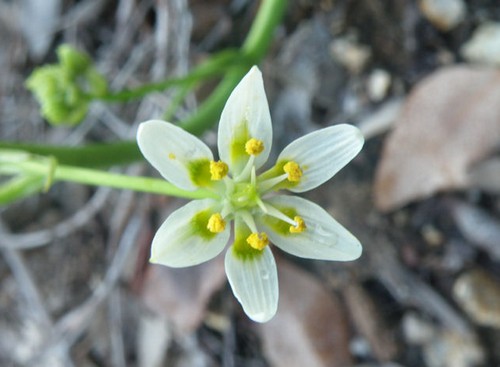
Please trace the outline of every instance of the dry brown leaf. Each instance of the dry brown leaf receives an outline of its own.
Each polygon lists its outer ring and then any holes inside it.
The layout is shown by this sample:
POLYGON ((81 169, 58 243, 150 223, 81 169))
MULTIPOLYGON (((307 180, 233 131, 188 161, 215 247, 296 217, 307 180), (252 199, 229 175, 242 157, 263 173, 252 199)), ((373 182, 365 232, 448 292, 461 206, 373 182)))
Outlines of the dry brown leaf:
POLYGON ((347 366, 352 364, 348 345, 349 341, 349 329, 345 312, 341 304, 335 295, 324 288, 316 279, 297 267, 285 261, 278 262, 280 285, 280 300, 277 314, 271 321, 259 327, 263 342, 264 352, 272 366, 277 367, 303 366, 314 367, 326 367, 347 366))
POLYGON ((375 203, 379 209, 385 211, 394 209, 411 201, 428 197, 438 191, 467 187, 467 171, 469 167, 492 152, 500 142, 500 72, 493 69, 482 69, 463 66, 455 66, 442 69, 434 73, 420 82, 410 94, 397 121, 395 129, 386 141, 381 161, 377 170, 375 184, 375 203))
POLYGON ((187 333, 194 331, 202 323, 206 308, 211 296, 225 284, 226 275, 224 271, 223 258, 219 256, 214 260, 195 266, 187 268, 177 269, 159 265, 150 265, 147 269, 142 291, 142 297, 147 306, 157 313, 163 315, 175 325, 177 329, 187 333))
POLYGON ((393 330, 388 327, 385 319, 377 306, 376 302, 360 284, 355 283, 348 286, 344 291, 344 296, 354 324, 361 335, 368 341, 373 352, 378 361, 387 362, 393 360, 396 356, 398 352, 398 348, 393 330))

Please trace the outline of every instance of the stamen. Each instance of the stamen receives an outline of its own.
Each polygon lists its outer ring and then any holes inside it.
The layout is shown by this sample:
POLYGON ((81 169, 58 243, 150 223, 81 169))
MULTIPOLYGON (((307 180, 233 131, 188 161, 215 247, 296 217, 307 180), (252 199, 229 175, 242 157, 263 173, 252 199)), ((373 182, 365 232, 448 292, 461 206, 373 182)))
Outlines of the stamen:
POLYGON ((280 183, 288 179, 288 175, 286 172, 285 174, 260 182, 258 188, 259 188, 259 192, 263 193, 268 191, 280 183))
POLYGON ((268 214, 268 210, 266 206, 260 197, 258 197, 256 201, 258 206, 259 206, 262 211, 266 214, 268 214))
POLYGON ((237 182, 239 182, 248 179, 248 178, 251 174, 251 172, 254 167, 255 156, 253 155, 251 155, 248 160, 244 168, 241 172, 234 180, 237 182))
POLYGON ((281 220, 295 227, 299 224, 298 223, 290 218, 282 212, 274 207, 268 203, 266 203, 267 212, 266 214, 281 220))
POLYGON ((248 155, 250 155, 255 156, 260 154, 264 149, 264 145, 263 141, 253 138, 251 138, 246 142, 245 146, 245 150, 248 155))
POLYGON ((168 154, 169 159, 174 160, 176 159, 176 155, 175 154, 171 152, 171 153, 168 154))
POLYGON ((214 161, 210 161, 210 168, 211 180, 217 181, 222 179, 227 175, 228 171, 228 165, 225 163, 221 161, 216 162, 214 161))
POLYGON ((298 224, 295 226, 290 226, 289 230, 291 234, 292 233, 301 233, 305 231, 307 227, 303 219, 299 216, 295 216, 294 219, 294 221, 298 224))
POLYGON ((243 212, 239 213, 241 218, 252 232, 258 232, 257 229, 253 216, 247 211, 241 211, 243 212))
POLYGON ((267 235, 264 231, 260 233, 254 233, 250 234, 246 240, 246 241, 251 247, 257 250, 262 250, 269 244, 269 240, 267 235))
POLYGON ((297 163, 293 161, 290 161, 283 166, 284 173, 285 171, 288 175, 288 181, 293 182, 299 182, 302 176, 302 171, 300 167, 297 163))
POLYGON ((224 231, 226 223, 219 212, 211 215, 208 221, 207 228, 210 232, 215 233, 219 233, 224 231))

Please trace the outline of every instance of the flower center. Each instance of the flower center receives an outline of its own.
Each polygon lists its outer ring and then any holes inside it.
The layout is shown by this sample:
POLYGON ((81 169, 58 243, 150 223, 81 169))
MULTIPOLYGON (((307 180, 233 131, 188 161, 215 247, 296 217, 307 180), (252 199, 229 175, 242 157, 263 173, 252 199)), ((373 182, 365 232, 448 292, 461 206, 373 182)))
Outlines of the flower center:
POLYGON ((239 209, 248 208, 256 206, 260 199, 255 185, 251 183, 243 182, 241 183, 235 183, 233 192, 229 196, 230 201, 232 205, 235 209, 239 209))

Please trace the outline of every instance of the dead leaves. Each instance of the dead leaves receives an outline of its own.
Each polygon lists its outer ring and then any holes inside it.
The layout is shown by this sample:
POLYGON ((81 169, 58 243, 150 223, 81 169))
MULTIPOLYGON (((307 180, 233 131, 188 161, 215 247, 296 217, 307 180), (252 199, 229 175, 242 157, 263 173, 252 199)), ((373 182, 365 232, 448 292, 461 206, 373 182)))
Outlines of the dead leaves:
POLYGON ((259 328, 263 339, 264 352, 273 367, 303 366, 320 367, 348 366, 352 364, 351 358, 348 346, 349 340, 349 328, 345 311, 337 297, 320 285, 316 279, 293 265, 285 261, 279 261, 278 266, 280 285, 280 298, 278 312, 273 319, 259 328))
POLYGON ((375 185, 375 204, 381 210, 386 211, 391 210, 415 200, 425 198, 439 191, 464 188, 469 184, 470 178, 467 173, 471 167, 492 152, 500 144, 500 72, 493 69, 480 69, 463 66, 456 66, 443 69, 434 73, 420 82, 409 95, 398 120, 395 129, 386 141, 382 158, 377 170, 375 185))
POLYGON ((207 305, 212 295, 224 285, 226 277, 224 272, 223 259, 220 257, 216 259, 194 267, 176 269, 158 265, 152 265, 148 267, 142 293, 143 300, 151 309, 166 317, 175 325, 177 329, 187 333, 193 332, 203 321, 207 305))

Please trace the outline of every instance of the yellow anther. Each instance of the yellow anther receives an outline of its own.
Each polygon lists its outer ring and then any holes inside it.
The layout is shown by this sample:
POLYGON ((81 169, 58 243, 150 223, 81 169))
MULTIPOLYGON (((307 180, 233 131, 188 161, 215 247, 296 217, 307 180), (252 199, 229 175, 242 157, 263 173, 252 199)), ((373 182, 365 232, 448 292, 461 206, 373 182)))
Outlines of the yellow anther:
POLYGON ((262 250, 269 244, 269 240, 267 234, 263 232, 259 233, 254 233, 250 234, 246 240, 249 245, 253 248, 257 250, 262 250))
POLYGON ((293 182, 299 182, 302 176, 302 171, 300 167, 297 163, 293 161, 290 161, 284 165, 283 168, 284 172, 288 174, 288 181, 293 182))
POLYGON ((299 216, 295 216, 294 219, 294 221, 298 224, 295 226, 290 226, 290 228, 289 229, 290 233, 302 233, 307 228, 305 223, 303 219, 299 216))
POLYGON ((224 231, 226 223, 219 212, 211 215, 208 221, 207 228, 210 232, 215 233, 219 233, 224 231))
POLYGON ((211 160, 210 164, 210 168, 211 180, 215 180, 215 181, 223 179, 227 174, 228 172, 228 165, 225 163, 221 161, 216 162, 211 160))
POLYGON ((168 158, 172 160, 176 159, 176 155, 173 153, 169 153, 168 156, 168 158))
POLYGON ((264 143, 260 140, 254 138, 250 138, 246 143, 245 146, 245 150, 248 155, 253 155, 255 156, 260 154, 264 149, 264 143))

